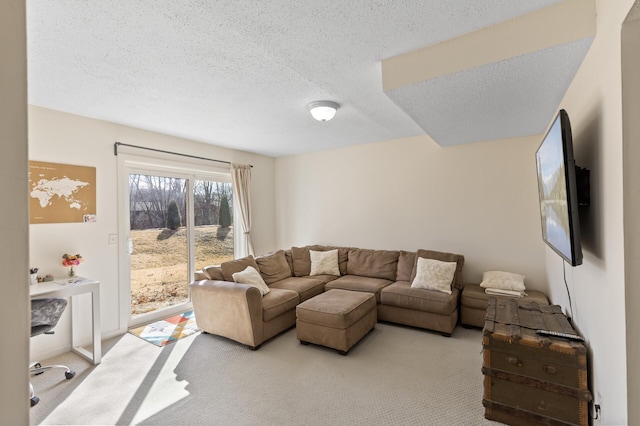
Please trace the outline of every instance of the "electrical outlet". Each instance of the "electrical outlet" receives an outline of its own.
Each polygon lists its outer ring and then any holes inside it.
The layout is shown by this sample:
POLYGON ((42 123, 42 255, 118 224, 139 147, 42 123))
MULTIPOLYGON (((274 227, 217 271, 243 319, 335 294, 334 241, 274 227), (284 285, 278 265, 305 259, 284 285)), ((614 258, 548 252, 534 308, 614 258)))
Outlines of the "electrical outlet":
POLYGON ((111 245, 117 245, 118 240, 117 236, 118 238, 117 234, 109 234, 108 237, 108 244, 111 245))
POLYGON ((595 423, 599 423, 603 424, 604 423, 603 402, 603 398, 600 392, 596 392, 596 398, 593 403, 593 418, 595 423))

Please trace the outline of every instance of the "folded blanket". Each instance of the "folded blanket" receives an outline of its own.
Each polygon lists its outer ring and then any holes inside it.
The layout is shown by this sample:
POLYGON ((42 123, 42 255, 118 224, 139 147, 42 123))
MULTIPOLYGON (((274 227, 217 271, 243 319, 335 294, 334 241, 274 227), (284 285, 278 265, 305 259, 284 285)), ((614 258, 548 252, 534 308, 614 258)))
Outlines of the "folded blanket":
POLYGON ((489 295, 499 295, 515 297, 523 297, 528 295, 523 291, 511 290, 492 288, 485 288, 485 293, 489 295))

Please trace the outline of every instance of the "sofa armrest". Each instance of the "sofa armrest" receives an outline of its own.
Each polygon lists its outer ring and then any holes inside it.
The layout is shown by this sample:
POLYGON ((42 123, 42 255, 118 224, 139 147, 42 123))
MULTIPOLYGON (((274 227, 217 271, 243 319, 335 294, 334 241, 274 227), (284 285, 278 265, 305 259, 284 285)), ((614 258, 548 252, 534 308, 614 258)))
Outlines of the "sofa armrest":
POLYGON ((257 288, 248 285, 222 281, 206 280, 194 281, 190 284, 193 306, 198 327, 204 331, 213 334, 223 336, 249 346, 256 347, 262 343, 263 337, 262 302, 262 296, 257 288))

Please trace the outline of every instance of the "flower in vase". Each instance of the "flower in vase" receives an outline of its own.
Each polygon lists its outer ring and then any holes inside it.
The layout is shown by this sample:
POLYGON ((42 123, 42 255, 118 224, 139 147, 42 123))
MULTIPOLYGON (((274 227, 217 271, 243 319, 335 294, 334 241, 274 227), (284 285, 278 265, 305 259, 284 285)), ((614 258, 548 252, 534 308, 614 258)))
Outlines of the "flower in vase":
POLYGON ((75 269, 74 267, 80 264, 82 260, 82 256, 80 254, 70 255, 65 253, 62 257, 62 265, 69 268, 69 272, 68 273, 69 277, 74 277, 75 275, 75 269))

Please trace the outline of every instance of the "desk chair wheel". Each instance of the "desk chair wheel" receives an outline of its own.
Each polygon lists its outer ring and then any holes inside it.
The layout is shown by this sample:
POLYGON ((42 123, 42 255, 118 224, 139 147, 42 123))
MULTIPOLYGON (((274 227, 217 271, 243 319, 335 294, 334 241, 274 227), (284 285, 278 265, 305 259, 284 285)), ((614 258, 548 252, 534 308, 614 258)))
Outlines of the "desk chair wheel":
POLYGON ((39 397, 35 396, 34 396, 30 398, 30 406, 32 407, 36 405, 40 401, 39 397))
POLYGON ((65 373, 65 378, 68 380, 73 378, 76 374, 76 372, 72 370, 67 370, 65 373))

